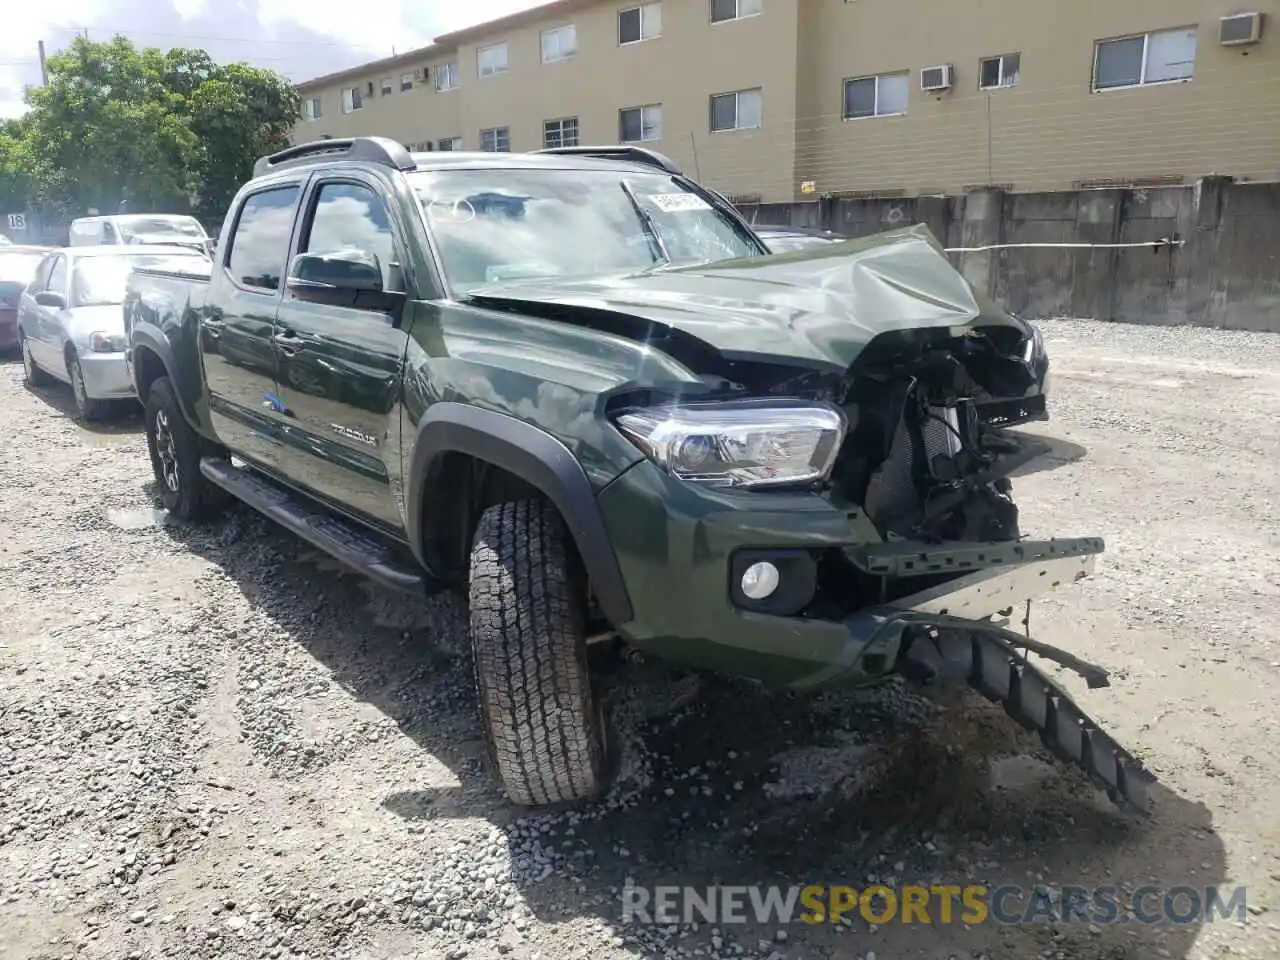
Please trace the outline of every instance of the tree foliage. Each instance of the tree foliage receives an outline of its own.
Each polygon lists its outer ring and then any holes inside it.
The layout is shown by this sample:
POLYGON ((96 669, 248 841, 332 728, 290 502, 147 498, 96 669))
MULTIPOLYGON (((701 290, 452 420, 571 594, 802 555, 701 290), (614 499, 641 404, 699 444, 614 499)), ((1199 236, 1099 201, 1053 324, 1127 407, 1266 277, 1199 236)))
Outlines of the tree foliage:
POLYGON ((134 211, 194 212, 207 216, 221 216, 238 186, 250 176, 255 158, 285 146, 299 114, 299 99, 291 84, 277 73, 242 64, 218 65, 203 50, 138 48, 121 35, 105 43, 79 39, 47 61, 48 83, 27 91, 28 112, 18 123, 0 127, 0 195, 25 192, 29 201, 70 213, 134 211))

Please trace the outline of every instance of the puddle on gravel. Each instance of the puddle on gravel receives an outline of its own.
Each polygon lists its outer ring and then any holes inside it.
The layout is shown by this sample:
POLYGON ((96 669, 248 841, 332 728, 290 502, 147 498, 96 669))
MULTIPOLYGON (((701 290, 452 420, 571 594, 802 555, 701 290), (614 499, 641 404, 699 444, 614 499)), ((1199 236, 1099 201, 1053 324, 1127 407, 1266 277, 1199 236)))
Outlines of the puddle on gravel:
POLYGON ((108 522, 124 530, 134 531, 158 527, 168 522, 170 515, 166 510, 153 508, 144 508, 122 509, 112 508, 107 510, 105 515, 108 522))

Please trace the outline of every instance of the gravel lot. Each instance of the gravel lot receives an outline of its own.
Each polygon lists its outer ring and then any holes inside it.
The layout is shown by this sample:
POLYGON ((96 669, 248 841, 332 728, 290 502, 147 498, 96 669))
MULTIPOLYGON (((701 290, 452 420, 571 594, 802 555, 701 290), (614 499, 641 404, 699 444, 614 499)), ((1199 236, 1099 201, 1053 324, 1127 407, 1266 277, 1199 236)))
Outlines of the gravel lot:
POLYGON ((1053 423, 1034 428, 1056 451, 1014 483, 1028 532, 1107 537, 1099 575, 1036 606, 1036 634, 1113 669, 1114 688, 1095 692, 1064 676, 1083 705, 1160 776, 1155 818, 1143 823, 1121 815, 1078 778, 1043 762, 1033 741, 984 703, 928 701, 896 688, 803 701, 637 663, 627 667, 615 709, 627 744, 622 779, 607 800, 581 811, 529 817, 505 805, 485 770, 463 633, 465 610, 451 597, 426 606, 380 592, 242 508, 214 528, 185 529, 156 512, 138 417, 93 430, 75 422, 65 390, 25 391, 18 362, 0 364, 0 956, 20 958, 622 958, 1118 958, 1280 956, 1280 757, 1280 336, 1058 321, 1043 325, 1054 365, 1053 423), (909 926, 662 928, 621 924, 619 887, 635 884, 965 882, 989 884, 1248 885, 1248 921, 1147 925, 909 926))

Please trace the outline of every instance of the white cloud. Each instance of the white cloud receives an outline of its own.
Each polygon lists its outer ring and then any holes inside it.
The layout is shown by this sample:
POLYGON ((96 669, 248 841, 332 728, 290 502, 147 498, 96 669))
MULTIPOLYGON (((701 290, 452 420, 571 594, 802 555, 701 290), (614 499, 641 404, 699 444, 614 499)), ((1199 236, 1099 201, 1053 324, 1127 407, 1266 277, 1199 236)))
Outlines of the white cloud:
POLYGON ((37 84, 40 79, 38 44, 43 39, 50 48, 60 46, 69 40, 76 28, 94 25, 110 12, 111 0, 58 0, 56 13, 47 8, 53 5, 14 0, 7 0, 3 16, 4 28, 0 33, 0 117, 9 118, 21 115, 26 109, 22 99, 24 85, 37 84))
POLYGON ((92 39, 105 39, 113 33, 124 33, 138 45, 199 47, 221 62, 241 60, 282 72, 295 82, 430 43, 434 37, 540 5, 543 0, 360 0, 356 15, 349 0, 51 0, 0 0, 4 10, 0 44, 0 119, 23 114, 23 87, 40 83, 38 42, 43 39, 50 55, 70 42, 78 30, 88 28, 92 39))

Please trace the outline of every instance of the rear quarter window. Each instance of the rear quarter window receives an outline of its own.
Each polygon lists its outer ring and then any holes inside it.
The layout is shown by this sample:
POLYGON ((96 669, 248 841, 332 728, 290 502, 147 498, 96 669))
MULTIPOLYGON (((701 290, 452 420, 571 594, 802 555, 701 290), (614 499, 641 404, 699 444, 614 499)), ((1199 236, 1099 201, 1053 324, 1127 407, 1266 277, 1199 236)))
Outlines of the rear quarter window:
POLYGON ((300 190, 297 184, 264 189, 249 195, 244 201, 229 240, 224 262, 236 283, 247 288, 269 292, 280 290, 288 254, 295 210, 300 190))

